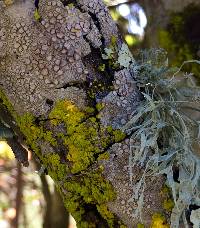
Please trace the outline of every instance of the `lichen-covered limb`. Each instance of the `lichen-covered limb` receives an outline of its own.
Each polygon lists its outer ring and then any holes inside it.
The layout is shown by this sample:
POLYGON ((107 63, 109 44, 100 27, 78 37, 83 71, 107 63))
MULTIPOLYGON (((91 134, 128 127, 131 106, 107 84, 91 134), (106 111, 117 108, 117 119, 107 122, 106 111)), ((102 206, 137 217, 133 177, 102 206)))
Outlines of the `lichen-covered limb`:
POLYGON ((13 151, 14 154, 16 159, 25 166, 27 166, 29 165, 28 158, 28 153, 27 149, 22 146, 23 142, 23 134, 21 133, 19 128, 14 120, 13 116, 11 114, 8 110, 6 106, 2 103, 2 99, 0 102, 0 132, 1 132, 0 136, 0 140, 6 140, 9 145, 13 151))
MULTIPOLYGON (((37 11, 31 1, 15 1, 7 6, 0 0, 0 63, 1 99, 13 116, 21 131, 25 136, 27 144, 34 152, 55 182, 63 198, 65 205, 75 218, 79 227, 94 227, 98 224, 102 227, 119 227, 124 223, 130 228, 138 222, 132 218, 132 211, 136 206, 134 202, 128 201, 128 197, 133 190, 128 183, 128 174, 126 169, 128 161, 128 137, 118 129, 126 123, 140 100, 140 96, 131 73, 115 62, 121 49, 121 45, 116 26, 112 20, 106 8, 101 0, 81 0, 65 6, 58 0, 40 0, 37 11), (105 48, 112 49, 112 56, 107 60, 103 59, 101 55, 105 48), (97 70, 103 64, 103 71, 97 70)), ((145 203, 148 209, 144 213, 147 225, 152 212, 160 209, 160 205, 148 206, 158 195, 159 189, 154 189, 153 198, 147 188, 145 203)), ((154 180, 148 180, 151 186, 154 180)), ((130 58, 126 58, 129 66, 130 58)))

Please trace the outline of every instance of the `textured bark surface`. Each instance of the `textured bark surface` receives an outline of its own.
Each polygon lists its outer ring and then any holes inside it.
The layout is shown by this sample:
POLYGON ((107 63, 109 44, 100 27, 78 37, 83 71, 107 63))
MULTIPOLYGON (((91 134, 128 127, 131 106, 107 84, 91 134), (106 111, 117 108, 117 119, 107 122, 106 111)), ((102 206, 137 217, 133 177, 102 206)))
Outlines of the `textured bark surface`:
MULTIPOLYGON (((132 113, 140 100, 140 94, 134 82, 134 76, 128 68, 112 67, 109 61, 102 58, 101 54, 105 48, 113 46, 117 56, 122 44, 117 29, 108 12, 101 0, 84 0, 74 1, 71 5, 67 0, 64 5, 60 0, 40 0, 38 10, 39 20, 35 19, 36 10, 32 1, 16 1, 8 7, 0 0, 0 63, 1 101, 11 112, 25 139, 28 146, 33 150, 43 166, 47 169, 49 174, 54 180, 62 196, 65 205, 75 218, 79 227, 119 227, 122 223, 131 228, 140 221, 132 216, 132 212, 137 206, 135 201, 131 199, 134 192, 129 182, 128 160, 130 139, 118 130, 130 119, 132 113), (102 72, 98 69, 102 64, 105 68, 102 72)), ((145 195, 144 216, 144 223, 149 225, 153 212, 162 210, 161 206, 162 202, 159 194, 164 178, 148 179, 145 195)), ((134 170, 136 182, 141 174, 141 170, 134 170)))

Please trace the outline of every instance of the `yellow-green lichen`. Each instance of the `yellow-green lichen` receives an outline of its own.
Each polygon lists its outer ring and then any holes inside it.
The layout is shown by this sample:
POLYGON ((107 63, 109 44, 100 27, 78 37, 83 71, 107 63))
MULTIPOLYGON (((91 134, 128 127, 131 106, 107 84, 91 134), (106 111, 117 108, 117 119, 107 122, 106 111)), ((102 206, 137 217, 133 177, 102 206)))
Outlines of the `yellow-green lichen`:
POLYGON ((112 227, 113 225, 114 216, 108 209, 107 205, 105 204, 100 204, 102 205, 97 205, 97 210, 99 211, 103 218, 107 220, 108 222, 109 227, 112 227))
POLYGON ((35 9, 34 13, 34 17, 36 21, 40 21, 41 19, 41 17, 38 10, 39 9, 35 9))
POLYGON ((51 131, 45 130, 42 125, 39 125, 39 126, 35 124, 35 118, 31 113, 27 113, 21 116, 18 116, 17 121, 18 126, 19 126, 21 131, 26 137, 27 144, 30 145, 34 149, 36 149, 37 145, 37 141, 42 139, 45 141, 49 142, 51 145, 56 146, 57 144, 57 143, 53 136, 51 131))
POLYGON ((49 115, 49 118, 52 119, 51 122, 53 125, 57 125, 60 123, 64 122, 65 126, 66 124, 68 134, 70 134, 74 132, 74 127, 82 121, 85 116, 83 112, 82 112, 73 104, 69 101, 65 100, 60 100, 62 101, 58 101, 49 115))
POLYGON ((34 116, 32 114, 28 114, 28 113, 22 116, 19 116, 14 109, 13 106, 8 99, 3 90, 0 90, 0 98, 5 106, 16 122, 21 131, 26 137, 26 141, 29 146, 30 144, 33 150, 38 151, 38 148, 35 142, 39 133, 38 134, 39 130, 38 128, 35 129, 33 125, 34 120, 34 116))
MULTIPOLYGON (((104 179, 101 173, 100 169, 94 172, 88 173, 83 176, 79 177, 79 181, 75 180, 67 181, 64 185, 64 186, 67 190, 67 197, 65 201, 65 205, 67 209, 71 212, 78 224, 80 223, 81 224, 83 214, 85 213, 84 208, 84 204, 96 205, 96 207, 99 212, 104 219, 108 221, 109 227, 113 227, 114 217, 114 216, 108 209, 106 205, 106 202, 111 201, 115 199, 115 194, 112 187, 110 183, 104 179)), ((79 226, 82 227, 82 225, 79 226)))
POLYGON ((95 111, 95 109, 91 107, 86 107, 84 111, 89 114, 93 114, 95 111))
POLYGON ((144 224, 140 223, 138 223, 137 226, 137 228, 145 228, 144 224))
POLYGON ((161 213, 155 213, 154 215, 153 213, 152 219, 152 223, 150 227, 151 228, 169 228, 171 227, 167 224, 166 219, 161 213))
POLYGON ((74 8, 74 4, 72 3, 71 3, 67 5, 70 9, 73 8, 74 8))
POLYGON ((58 101, 50 113, 48 118, 53 127, 64 123, 66 133, 58 133, 57 137, 63 139, 63 146, 66 146, 66 157, 67 163, 62 163, 59 154, 46 151, 45 155, 41 153, 40 145, 45 141, 54 146, 58 146, 55 138, 52 132, 46 129, 42 121, 36 124, 36 119, 32 114, 28 113, 21 116, 17 115, 12 106, 4 94, 0 92, 0 97, 8 108, 12 113, 21 131, 24 135, 27 143, 40 159, 42 163, 47 169, 49 174, 53 179, 62 195, 65 206, 72 214, 76 220, 78 227, 95 227, 95 223, 87 221, 86 216, 85 205, 93 205, 102 217, 106 220, 110 227, 113 227, 115 216, 106 208, 106 203, 115 199, 115 193, 111 184, 105 180, 102 174, 103 166, 93 171, 87 169, 90 165, 94 163, 98 156, 102 154, 102 157, 108 157, 109 155, 104 149, 111 144, 122 138, 122 134, 109 127, 109 130, 101 126, 96 117, 90 117, 93 109, 81 111, 73 104, 67 100, 58 101), (78 175, 73 175, 70 173, 77 173, 78 175), (63 193, 62 189, 66 190, 63 193))
POLYGON ((117 47, 117 37, 113 35, 112 34, 111 39, 110 46, 116 49, 117 47))
POLYGON ((171 212, 174 207, 174 203, 173 199, 165 199, 163 203, 163 207, 167 212, 171 212))
POLYGON ((174 201, 172 195, 171 189, 166 185, 165 184, 161 190, 160 194, 163 199, 163 208, 167 213, 172 211, 172 210, 174 207, 174 201))
POLYGON ((118 227, 121 228, 127 228, 127 226, 122 224, 118 227))
POLYGON ((108 152, 104 152, 106 153, 101 154, 98 156, 98 160, 108 160, 110 156, 108 152))
POLYGON ((105 64, 101 64, 100 66, 99 64, 98 70, 102 72, 106 71, 105 70, 105 64))
POLYGON ((27 113, 21 116, 17 114, 12 105, 5 94, 1 89, 0 92, 0 98, 5 106, 12 116, 16 122, 22 133, 26 136, 26 140, 27 144, 33 146, 34 149, 36 149, 36 141, 39 139, 43 139, 48 142, 54 146, 58 145, 57 144, 56 141, 53 137, 52 132, 50 131, 45 130, 42 126, 37 126, 35 123, 35 118, 31 113, 27 113))
POLYGON ((68 172, 68 166, 66 164, 62 164, 60 161, 60 156, 58 154, 54 153, 49 153, 51 154, 44 155, 42 159, 43 163, 44 163, 45 167, 48 167, 49 173, 49 174, 53 179, 55 181, 61 181, 65 180, 67 172, 68 172))
POLYGON ((100 111, 104 108, 104 104, 100 103, 98 103, 96 104, 96 108, 99 112, 100 111))
POLYGON ((2 102, 6 107, 10 113, 13 117, 14 118, 16 119, 17 117, 17 115, 14 109, 12 104, 11 103, 8 99, 6 95, 2 89, 0 89, 0 98, 2 101, 2 102))
POLYGON ((126 136, 125 133, 124 133, 120 130, 113 130, 112 126, 108 126, 107 129, 108 132, 113 134, 115 141, 115 142, 119 142, 123 140, 125 137, 126 136))
POLYGON ((125 133, 124 133, 120 130, 114 130, 113 133, 115 141, 115 142, 119 142, 123 140, 125 137, 126 136, 125 133))
POLYGON ((117 142, 121 140, 125 137, 125 134, 118 130, 114 130, 109 127, 109 131, 101 126, 98 121, 96 117, 87 117, 87 113, 79 110, 78 108, 69 101, 64 100, 56 103, 53 109, 49 115, 49 118, 53 120, 50 122, 54 125, 58 125, 60 123, 64 123, 66 128, 66 135, 62 134, 59 134, 63 141, 64 145, 66 145, 68 149, 68 152, 66 156, 67 160, 71 162, 71 172, 76 173, 84 170, 91 164, 95 161, 96 155, 102 152, 102 150, 112 143, 117 142))

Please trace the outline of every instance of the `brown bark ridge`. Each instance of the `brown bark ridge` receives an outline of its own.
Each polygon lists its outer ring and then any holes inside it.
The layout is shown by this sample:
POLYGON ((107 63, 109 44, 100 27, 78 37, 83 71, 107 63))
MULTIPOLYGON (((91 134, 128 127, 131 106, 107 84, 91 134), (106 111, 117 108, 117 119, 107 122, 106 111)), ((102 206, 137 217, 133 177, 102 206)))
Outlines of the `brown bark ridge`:
MULTIPOLYGON (((5 5, 4 1, 0 1, 0 58, 1 102, 13 114, 14 122, 18 126, 28 146, 33 150, 43 166, 47 169, 49 174, 54 180, 68 210, 75 217, 78 227, 123 227, 122 223, 129 227, 133 227, 139 222, 139 218, 134 218, 132 212, 137 206, 132 196, 134 191, 129 182, 128 160, 130 148, 130 138, 118 130, 131 118, 131 114, 135 109, 141 98, 129 68, 115 63, 123 44, 118 33, 117 28, 102 0, 80 0, 74 1, 42 0, 35 6, 32 1, 24 0, 5 5), (102 52, 106 52, 107 57, 102 58, 102 52)), ((159 193, 163 182, 163 178, 149 178, 145 192, 143 216, 144 223, 149 225, 153 213, 161 210, 161 202, 159 193)), ((135 182, 141 174, 140 169, 132 171, 135 175, 135 182)))

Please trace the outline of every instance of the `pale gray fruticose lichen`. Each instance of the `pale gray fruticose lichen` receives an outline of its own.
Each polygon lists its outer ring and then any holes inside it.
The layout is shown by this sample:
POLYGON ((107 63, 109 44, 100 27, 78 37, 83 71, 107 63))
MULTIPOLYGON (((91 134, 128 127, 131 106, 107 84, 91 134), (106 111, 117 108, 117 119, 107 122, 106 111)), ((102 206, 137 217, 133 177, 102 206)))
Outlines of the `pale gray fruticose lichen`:
POLYGON ((190 217, 190 219, 193 224, 193 228, 199 228, 200 226, 200 209, 195 209, 197 210, 192 210, 190 217))
MULTIPOLYGON (((178 70, 166 66, 166 62, 165 53, 161 50, 152 49, 150 52, 144 51, 140 61, 132 66, 132 70, 138 84, 143 90, 143 99, 138 106, 133 114, 131 119, 122 129, 131 134, 131 138, 138 142, 137 144, 133 143, 130 144, 130 154, 129 161, 131 182, 133 183, 134 192, 132 199, 138 201, 138 207, 134 214, 142 219, 142 211, 147 178, 164 174, 166 175, 166 183, 171 189, 175 206, 174 207, 171 214, 171 227, 176 228, 183 224, 187 227, 188 223, 186 217, 186 213, 192 203, 200 207, 199 193, 200 167, 200 158, 198 153, 199 147, 199 131, 200 127, 199 102, 200 98, 199 87, 191 83, 187 84, 182 82, 182 80, 177 80, 176 76, 181 70, 184 64, 193 62, 199 64, 200 62, 195 60, 193 61, 184 62, 178 70), (135 175, 132 168, 139 165, 144 169, 142 176, 136 184, 134 180, 135 175), (178 170, 178 182, 175 178, 175 170, 178 170), (195 117, 195 112, 199 112, 196 120, 195 117), (189 117, 188 110, 193 111, 189 117), (195 104, 196 108, 193 107, 195 104)), ((191 75, 182 76, 184 81, 184 77, 190 81, 191 75)))

